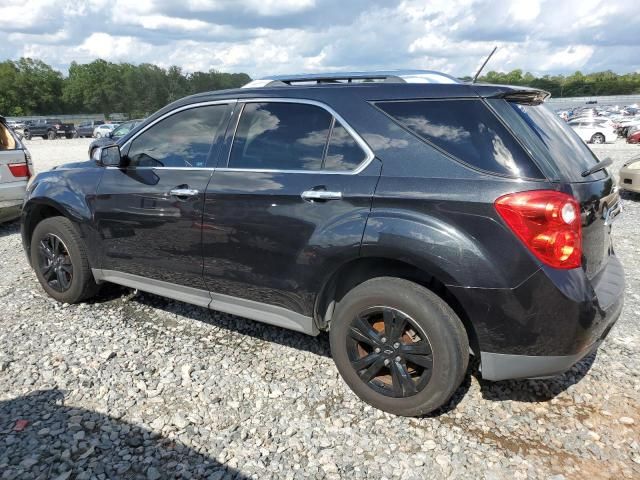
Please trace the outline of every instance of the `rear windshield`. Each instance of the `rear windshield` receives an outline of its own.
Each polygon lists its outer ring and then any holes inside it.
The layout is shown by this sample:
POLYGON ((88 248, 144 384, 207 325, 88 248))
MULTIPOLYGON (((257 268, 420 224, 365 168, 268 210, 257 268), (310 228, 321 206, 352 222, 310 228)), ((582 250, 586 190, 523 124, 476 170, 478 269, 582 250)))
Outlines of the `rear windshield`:
POLYGON ((17 145, 15 140, 8 127, 1 123, 0 124, 0 151, 5 150, 12 150, 16 149, 17 145))
POLYGON ((510 126, 526 147, 531 150, 535 157, 545 163, 550 171, 544 171, 550 178, 567 181, 580 182, 598 180, 606 177, 606 173, 601 171, 584 178, 580 174, 597 163, 598 159, 568 124, 561 119, 545 105, 524 105, 502 100, 490 100, 489 102, 510 126))
POLYGON ((485 171, 512 177, 543 178, 542 174, 523 148, 506 128, 480 99, 465 99, 463 100, 422 100, 381 102, 375 103, 378 107, 420 137, 462 162, 485 171))

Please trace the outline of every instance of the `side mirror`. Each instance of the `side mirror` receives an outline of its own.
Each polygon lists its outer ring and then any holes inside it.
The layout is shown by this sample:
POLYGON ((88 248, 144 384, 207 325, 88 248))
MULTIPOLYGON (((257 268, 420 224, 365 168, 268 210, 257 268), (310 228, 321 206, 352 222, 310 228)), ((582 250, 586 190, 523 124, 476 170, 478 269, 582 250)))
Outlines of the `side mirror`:
POLYGON ((103 147, 99 147, 95 149, 92 156, 94 161, 103 166, 121 166, 122 162, 121 152, 119 146, 114 144, 115 145, 108 145, 103 147))

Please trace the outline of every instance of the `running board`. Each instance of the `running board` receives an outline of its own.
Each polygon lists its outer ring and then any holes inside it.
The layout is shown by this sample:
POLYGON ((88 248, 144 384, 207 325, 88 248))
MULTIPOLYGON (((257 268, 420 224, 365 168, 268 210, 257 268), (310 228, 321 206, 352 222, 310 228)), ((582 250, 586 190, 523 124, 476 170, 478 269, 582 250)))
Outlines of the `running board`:
POLYGON ((281 307, 186 286, 171 283, 127 273, 110 270, 92 269, 93 276, 98 283, 106 281, 191 304, 251 319, 260 322, 316 336, 319 332, 312 318, 281 307))

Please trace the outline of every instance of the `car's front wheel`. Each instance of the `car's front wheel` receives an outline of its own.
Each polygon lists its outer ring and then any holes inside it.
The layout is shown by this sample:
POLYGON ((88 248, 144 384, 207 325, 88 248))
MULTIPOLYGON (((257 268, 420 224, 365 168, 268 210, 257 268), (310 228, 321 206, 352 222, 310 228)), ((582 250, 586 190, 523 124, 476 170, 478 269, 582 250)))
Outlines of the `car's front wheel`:
POLYGON ((397 415, 416 416, 428 413, 444 405, 460 385, 467 370, 469 355, 468 339, 463 325, 453 310, 439 297, 428 289, 407 280, 390 277, 379 277, 367 281, 354 288, 337 305, 331 325, 330 340, 332 355, 339 371, 345 381, 360 398, 375 407, 397 415))
POLYGON ((591 138, 591 143, 596 144, 601 144, 605 143, 605 139, 604 135, 600 133, 595 133, 591 138))
POLYGON ((47 134, 47 138, 50 140, 55 140, 56 138, 56 132, 53 131, 53 130, 49 130, 47 134))
POLYGON ((31 263, 44 290, 53 298, 63 303, 76 303, 95 295, 99 288, 93 277, 89 263, 85 244, 76 228, 71 221, 63 216, 48 218, 37 224, 32 236, 30 249, 31 263))

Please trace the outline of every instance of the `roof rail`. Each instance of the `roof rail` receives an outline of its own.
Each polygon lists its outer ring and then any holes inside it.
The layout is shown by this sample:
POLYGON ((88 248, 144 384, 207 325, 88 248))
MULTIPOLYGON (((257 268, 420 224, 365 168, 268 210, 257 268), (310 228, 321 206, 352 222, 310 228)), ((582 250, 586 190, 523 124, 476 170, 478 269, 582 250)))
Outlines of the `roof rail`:
POLYGON ((246 84, 241 88, 254 88, 296 86, 302 86, 332 84, 371 83, 420 83, 443 84, 462 83, 461 81, 445 73, 428 70, 393 70, 389 71, 349 72, 285 75, 273 76, 255 80, 246 84))

